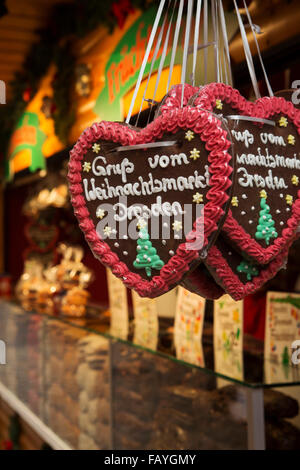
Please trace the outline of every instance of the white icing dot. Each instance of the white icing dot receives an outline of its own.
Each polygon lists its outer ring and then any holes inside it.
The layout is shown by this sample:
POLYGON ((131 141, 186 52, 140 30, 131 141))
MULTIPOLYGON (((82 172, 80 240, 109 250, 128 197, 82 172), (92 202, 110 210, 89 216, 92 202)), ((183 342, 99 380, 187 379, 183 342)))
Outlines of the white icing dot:
POLYGON ((175 234, 174 237, 175 239, 179 239, 181 237, 179 235, 175 234))
POLYGON ((264 230, 263 229, 262 234, 265 234, 267 232, 264 230))
POLYGON ((247 195, 245 194, 243 194, 242 197, 243 199, 247 199, 247 195))
POLYGON ((264 221, 266 218, 265 214, 263 217, 264 221))
POLYGON ((174 255, 174 251, 172 250, 170 250, 169 253, 172 257, 174 255))
POLYGON ((123 239, 127 240, 128 238, 128 236, 127 235, 123 235, 123 239))
POLYGON ((290 208, 286 208, 286 211, 289 212, 290 210, 290 208))
POLYGON ((138 259, 135 260, 137 261, 135 262, 140 263, 140 260, 138 259))
POLYGON ((149 256, 147 259, 148 262, 151 262, 151 258, 149 256))
POLYGON ((269 229, 270 228, 266 227, 266 231, 269 231, 269 229))
POLYGON ((281 198, 283 198, 283 194, 281 192, 280 197, 281 198))
POLYGON ((232 254, 232 252, 229 251, 228 254, 230 257, 232 254))
POLYGON ((143 258, 146 259, 147 259, 147 255, 144 255, 143 258))
POLYGON ((123 255, 126 256, 128 255, 128 252, 127 251, 123 251, 123 255))
POLYGON ((249 220, 249 224, 252 224, 254 222, 251 220, 249 220))
POLYGON ((247 213, 245 211, 241 211, 241 215, 245 215, 247 213))
POLYGON ((276 211, 277 214, 280 214, 281 212, 278 208, 276 211))
POLYGON ((282 220, 280 223, 281 226, 285 224, 284 223, 282 220))
POLYGON ((168 223, 164 222, 163 225, 163 227, 168 227, 168 223))
POLYGON ((162 240, 162 244, 165 245, 166 245, 167 241, 166 243, 166 240, 162 240))
POLYGON ((123 277, 123 280, 127 280, 127 278, 125 277, 123 277))
POLYGON ((143 208, 143 210, 147 210, 148 208, 148 207, 144 205, 143 208))
POLYGON ((117 242, 113 244, 115 245, 114 246, 117 248, 119 247, 119 243, 117 242))
POLYGON ((137 246, 137 250, 140 251, 142 247, 141 246, 137 246))
POLYGON ((255 210, 255 206, 252 206, 251 209, 254 210, 255 210))
POLYGON ((145 249, 148 250, 148 246, 145 246, 145 249))

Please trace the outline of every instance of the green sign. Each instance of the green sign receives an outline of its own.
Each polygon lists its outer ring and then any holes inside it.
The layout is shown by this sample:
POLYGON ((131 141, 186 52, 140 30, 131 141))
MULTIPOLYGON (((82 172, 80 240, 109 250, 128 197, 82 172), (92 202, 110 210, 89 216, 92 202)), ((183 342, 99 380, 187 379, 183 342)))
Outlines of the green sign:
MULTIPOLYGON (((146 48, 148 43, 156 13, 156 7, 152 7, 140 16, 124 35, 107 62, 105 70, 105 86, 97 98, 93 111, 102 119, 113 121, 123 119, 121 107, 121 98, 134 87, 137 81, 146 48)), ((164 43, 164 38, 163 38, 155 63, 153 67, 153 71, 157 71, 161 57, 164 43)), ((172 33, 170 35, 167 55, 164 62, 164 66, 169 65, 171 53, 169 44, 172 44, 172 33)), ((153 51, 152 49, 145 70, 145 76, 149 73, 153 56, 153 51)))
POLYGON ((12 159, 20 152, 25 150, 30 152, 31 160, 29 170, 33 172, 39 169, 45 169, 46 165, 44 156, 42 152, 42 147, 46 137, 45 133, 40 129, 38 115, 31 112, 25 112, 19 121, 12 135, 8 154, 8 158, 6 162, 6 179, 10 180, 12 177, 12 159))

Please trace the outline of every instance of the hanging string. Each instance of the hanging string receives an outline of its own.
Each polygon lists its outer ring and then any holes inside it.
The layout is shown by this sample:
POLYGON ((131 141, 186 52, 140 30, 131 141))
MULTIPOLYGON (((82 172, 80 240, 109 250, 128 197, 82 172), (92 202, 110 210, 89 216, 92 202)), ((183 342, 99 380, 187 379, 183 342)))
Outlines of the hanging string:
MULTIPOLYGON (((204 0, 204 22, 203 35, 203 39, 204 45, 207 45, 208 43, 208 9, 207 0, 204 0)), ((204 52, 204 82, 206 85, 207 81, 207 74, 208 56, 208 52, 207 47, 205 47, 204 52)))
POLYGON ((161 16, 165 2, 165 0, 161 0, 160 3, 155 20, 151 33, 149 40, 143 60, 139 75, 131 102, 128 114, 125 122, 126 122, 127 125, 130 121, 131 116, 133 108, 136 98, 144 73, 146 65, 148 61, 149 56, 152 46, 156 33, 161 16))
MULTIPOLYGON (((222 32, 223 36, 223 43, 224 41, 223 49, 225 53, 226 58, 225 71, 226 83, 228 83, 232 85, 232 83, 231 62, 229 50, 229 44, 227 32, 225 16, 223 6, 222 0, 219 0, 219 12, 221 27, 222 32), (227 71, 228 69, 228 73, 227 75, 227 71)), ((224 63, 225 61, 225 56, 224 58, 224 63)))
POLYGON ((238 20, 241 35, 246 59, 248 68, 254 91, 255 95, 257 99, 261 97, 255 72, 255 70, 251 53, 247 38, 247 36, 241 16, 237 5, 236 0, 233 0, 238 20))
POLYGON ((180 0, 179 8, 175 30, 173 42, 172 49, 168 79, 166 91, 167 94, 170 88, 170 84, 173 71, 174 64, 176 52, 177 52, 177 47, 180 29, 182 17, 183 8, 184 4, 184 0, 180 0))
POLYGON ((153 56, 150 69, 147 80, 140 107, 136 121, 135 126, 138 126, 138 123, 142 109, 145 99, 146 94, 150 80, 152 74, 153 68, 157 58, 158 52, 159 51, 162 39, 165 29, 166 21, 167 21, 170 2, 169 0, 169 4, 165 14, 164 20, 157 40, 156 45, 153 56))
POLYGON ((216 11, 216 4, 215 0, 212 0, 211 6, 212 26, 213 30, 214 52, 215 75, 215 78, 216 82, 220 82, 219 63, 219 56, 218 41, 217 32, 216 11))
POLYGON ((194 40, 193 55, 192 77, 192 85, 195 86, 195 77, 196 69, 197 57, 199 38, 199 32, 200 20, 201 14, 202 0, 197 0, 197 6, 195 24, 194 40))
POLYGON ((184 90, 184 86, 186 78, 187 59, 188 57, 189 40, 191 25, 192 14, 193 8, 193 4, 194 0, 189 0, 188 4, 188 8, 187 15, 185 32, 184 47, 183 57, 182 64, 181 83, 182 87, 181 98, 181 109, 183 106, 184 90))
POLYGON ((157 77, 153 96, 151 103, 150 110, 148 116, 148 121, 147 121, 149 124, 151 114, 157 91, 161 76, 167 53, 167 49, 169 41, 169 37, 172 24, 173 17, 177 2, 177 0, 176 0, 174 6, 171 17, 169 23, 165 39, 162 53, 160 61, 159 68, 157 73, 157 77))
POLYGON ((245 0, 242 1, 244 1, 244 5, 246 12, 249 24, 252 31, 258 54, 258 55, 262 69, 267 87, 268 89, 269 96, 274 96, 273 91, 271 86, 266 72, 261 54, 259 45, 256 36, 255 28, 252 21, 247 5, 245 0))

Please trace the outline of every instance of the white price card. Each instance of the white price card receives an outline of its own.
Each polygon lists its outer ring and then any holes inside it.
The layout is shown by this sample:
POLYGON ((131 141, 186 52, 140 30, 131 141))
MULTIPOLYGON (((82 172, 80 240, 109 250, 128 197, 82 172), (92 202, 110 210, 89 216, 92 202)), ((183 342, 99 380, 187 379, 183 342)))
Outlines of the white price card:
POLYGON ((122 339, 127 339, 128 335, 129 328, 128 309, 127 296, 127 292, 126 288, 121 280, 114 276, 108 268, 106 271, 107 275, 108 288, 111 319, 110 332, 112 335, 122 339))
POLYGON ((219 299, 214 301, 214 351, 215 371, 228 376, 239 380, 243 380, 243 301, 235 301, 228 295, 224 295, 219 299))
POLYGON ((292 378, 292 374, 296 372, 289 367, 293 365, 293 343, 300 338, 300 294, 293 293, 275 292, 271 291, 267 293, 266 306, 265 343, 265 375, 267 381, 276 381, 280 382, 286 380, 290 381, 292 378))
POLYGON ((157 306, 155 299, 143 298, 138 295, 135 291, 132 291, 132 295, 134 315, 134 337, 133 342, 141 346, 154 350, 157 348, 159 325, 158 321, 157 306))
POLYGON ((175 316, 174 333, 174 340, 177 358, 196 365, 204 367, 204 359, 202 345, 202 336, 205 310, 206 300, 203 298, 179 286, 175 316))

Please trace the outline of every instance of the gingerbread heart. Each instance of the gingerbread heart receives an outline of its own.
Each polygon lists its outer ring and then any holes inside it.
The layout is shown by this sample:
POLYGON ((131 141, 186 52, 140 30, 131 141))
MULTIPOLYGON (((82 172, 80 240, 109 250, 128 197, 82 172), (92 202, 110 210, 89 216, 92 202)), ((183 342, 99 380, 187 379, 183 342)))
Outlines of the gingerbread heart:
POLYGON ((224 289, 220 285, 216 283, 214 279, 203 263, 201 263, 197 268, 186 276, 180 284, 182 286, 186 289, 190 291, 207 299, 214 300, 220 297, 225 294, 224 289))
POLYGON ((174 85, 164 97, 158 106, 156 112, 155 117, 157 117, 164 112, 168 112, 173 109, 181 108, 181 102, 182 100, 183 107, 187 106, 191 98, 197 93, 199 89, 189 84, 184 84, 183 95, 183 101, 182 98, 182 85, 181 84, 177 85, 174 85))
POLYGON ((142 296, 154 297, 164 293, 179 283, 187 272, 200 262, 202 253, 210 247, 223 223, 231 197, 232 159, 227 151, 231 144, 220 121, 204 110, 183 108, 163 114, 142 130, 118 123, 106 122, 96 123, 84 131, 70 153, 69 172, 68 176, 75 215, 95 256, 130 288, 134 289, 142 296))
POLYGON ((267 265, 263 266, 250 262, 237 252, 220 236, 215 245, 211 248, 205 261, 206 266, 218 284, 235 300, 240 300, 260 289, 264 284, 275 276, 279 270, 286 265, 288 253, 288 247, 284 250, 273 260, 267 265))
POLYGON ((261 264, 267 264, 286 248, 295 235, 300 219, 300 193, 299 189, 300 169, 299 153, 300 149, 300 111, 290 102, 281 97, 262 98, 253 103, 248 102, 237 91, 224 84, 210 84, 199 90, 196 98, 191 100, 198 109, 207 109, 221 114, 227 119, 231 134, 236 162, 236 178, 230 210, 221 233, 239 250, 247 257, 261 264))

